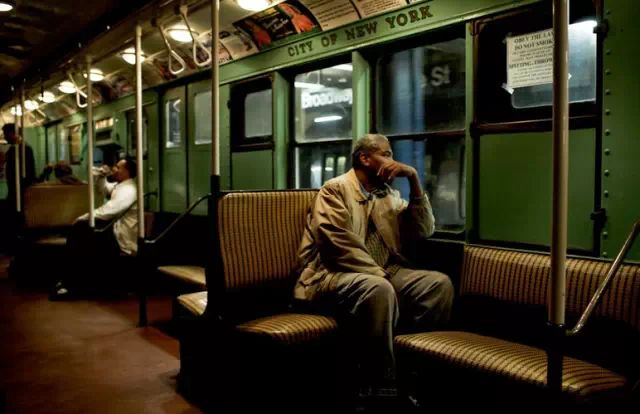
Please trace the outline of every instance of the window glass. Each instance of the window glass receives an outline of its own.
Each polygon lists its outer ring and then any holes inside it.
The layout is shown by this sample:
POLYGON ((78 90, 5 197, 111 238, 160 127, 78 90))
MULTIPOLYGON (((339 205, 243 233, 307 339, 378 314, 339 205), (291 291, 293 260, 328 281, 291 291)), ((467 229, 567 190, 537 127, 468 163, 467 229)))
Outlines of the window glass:
POLYGON ((166 102, 165 106, 166 132, 166 148, 172 148, 179 147, 182 141, 181 132, 181 99, 173 99, 166 102))
POLYGON ((383 56, 377 60, 377 127, 380 132, 389 135, 438 131, 464 128, 465 108, 465 42, 463 37, 406 50, 383 56))
POLYGON ((69 140, 70 144, 69 149, 69 160, 71 164, 79 164, 81 161, 81 125, 76 125, 69 128, 69 140))
POLYGON ((212 142, 211 107, 211 91, 206 91, 195 94, 194 99, 195 123, 195 145, 201 145, 209 144, 212 142))
POLYGON ((58 141, 58 161, 69 161, 68 149, 69 137, 69 128, 59 128, 58 141))
POLYGON ((327 180, 343 174, 351 168, 351 161, 350 157, 351 143, 326 143, 315 145, 308 145, 296 147, 295 152, 295 188, 320 188, 327 180))
MULTIPOLYGON (((592 31, 596 25, 596 20, 588 20, 571 24, 569 28, 569 102, 580 102, 595 101, 596 91, 596 34, 592 31)), ((511 100, 513 108, 527 108, 552 105, 552 83, 547 83, 538 85, 528 86, 513 89, 511 100)), ((549 53, 552 54, 552 43, 549 47, 549 53)), ((548 62, 548 66, 552 70, 552 62, 548 62)))
POLYGON ((57 160, 56 148, 57 142, 57 130, 56 126, 52 126, 47 128, 47 134, 46 132, 47 140, 47 163, 55 163, 57 160))
POLYGON ((295 77, 295 141, 300 142, 337 139, 351 139, 352 113, 352 65, 348 63, 334 66, 300 74, 295 77))
MULTIPOLYGON (((131 110, 126 112, 128 134, 129 140, 129 154, 134 155, 136 154, 137 146, 137 138, 136 115, 135 110, 131 110)), ((145 155, 147 153, 148 145, 148 139, 147 135, 148 125, 148 120, 145 111, 143 107, 143 121, 142 125, 143 139, 143 150, 145 155)))
POLYGON ((272 135, 272 88, 246 94, 244 102, 244 114, 245 138, 267 137, 272 135))
MULTIPOLYGON (((417 170, 424 188, 429 195, 435 218, 437 230, 452 231, 463 231, 465 221, 465 189, 464 138, 447 139, 443 138, 434 138, 425 140, 395 140, 391 142, 395 160, 411 165, 417 170)), ((396 178, 393 183, 393 187, 400 191, 402 197, 408 200, 410 193, 408 180, 401 178, 396 178)))

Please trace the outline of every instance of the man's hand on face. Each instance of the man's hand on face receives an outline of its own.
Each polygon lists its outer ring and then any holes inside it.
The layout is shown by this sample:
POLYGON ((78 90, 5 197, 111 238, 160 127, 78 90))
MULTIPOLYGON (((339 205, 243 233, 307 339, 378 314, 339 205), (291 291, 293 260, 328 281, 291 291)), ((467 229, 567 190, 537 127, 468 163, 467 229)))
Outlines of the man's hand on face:
POLYGON ((383 181, 389 183, 396 177, 408 177, 410 178, 417 175, 417 171, 412 167, 406 164, 393 160, 386 160, 381 166, 377 172, 377 176, 383 181))

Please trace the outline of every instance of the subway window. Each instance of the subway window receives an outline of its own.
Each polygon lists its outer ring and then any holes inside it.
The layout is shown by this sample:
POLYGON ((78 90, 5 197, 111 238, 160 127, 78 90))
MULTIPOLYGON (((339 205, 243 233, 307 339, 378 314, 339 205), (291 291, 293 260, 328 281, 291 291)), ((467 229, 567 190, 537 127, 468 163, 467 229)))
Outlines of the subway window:
MULTIPOLYGON (((431 201, 438 231, 460 232, 464 230, 465 220, 465 88, 465 36, 463 28, 456 28, 421 41, 415 41, 409 49, 387 48, 373 52, 375 92, 375 129, 389 138, 395 160, 408 164, 416 168, 423 186, 431 201)), ((406 200, 411 195, 407 180, 395 179, 393 185, 406 200)))
POLYGON ((352 63, 342 63, 297 74, 294 79, 294 136, 295 188, 318 188, 329 179, 345 173, 351 166, 350 156, 352 137, 352 63))
POLYGON ((182 141, 181 130, 181 99, 177 98, 178 99, 171 99, 165 103, 165 115, 166 123, 165 127, 166 137, 166 142, 165 144, 167 148, 172 148, 179 147, 182 141))
POLYGON ((267 148, 273 146, 273 121, 272 102, 273 90, 271 77, 261 77, 233 85, 231 89, 231 111, 232 145, 235 150, 247 150, 267 148))
POLYGON ((211 110, 211 91, 206 91, 195 94, 194 99, 194 109, 196 122, 195 123, 195 145, 202 145, 211 144, 212 140, 211 110))

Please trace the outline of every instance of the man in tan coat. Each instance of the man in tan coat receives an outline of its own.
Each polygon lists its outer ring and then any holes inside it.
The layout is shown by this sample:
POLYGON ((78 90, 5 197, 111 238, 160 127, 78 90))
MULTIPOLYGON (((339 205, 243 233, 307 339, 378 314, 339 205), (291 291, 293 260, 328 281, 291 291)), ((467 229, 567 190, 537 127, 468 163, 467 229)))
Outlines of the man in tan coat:
POLYGON ((393 331, 400 318, 414 329, 433 329, 448 321, 453 298, 453 289, 450 279, 444 274, 432 271, 410 269, 400 247, 434 234, 435 222, 429 199, 422 189, 418 174, 413 167, 393 160, 389 141, 384 135, 368 134, 356 141, 352 155, 353 168, 345 174, 328 181, 320 190, 310 211, 299 253, 303 270, 296 285, 294 294, 296 298, 337 314, 340 321, 354 327, 358 343, 357 348, 363 373, 374 389, 393 387, 394 376, 393 331), (399 192, 388 186, 394 178, 408 179, 411 189, 409 202, 400 198, 399 192))

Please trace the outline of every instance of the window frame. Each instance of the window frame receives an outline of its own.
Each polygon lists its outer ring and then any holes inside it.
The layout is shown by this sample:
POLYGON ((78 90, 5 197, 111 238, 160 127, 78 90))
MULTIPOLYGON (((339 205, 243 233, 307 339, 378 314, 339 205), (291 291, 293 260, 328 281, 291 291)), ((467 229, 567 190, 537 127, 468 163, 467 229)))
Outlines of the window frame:
MULTIPOLYGON (((314 140, 308 140, 298 141, 295 134, 296 128, 296 124, 295 117, 296 113, 295 96, 295 79, 297 75, 325 68, 328 68, 342 64, 353 64, 350 53, 334 57, 288 68, 283 74, 289 83, 289 102, 291 103, 289 107, 289 164, 295 167, 290 169, 289 180, 289 186, 292 188, 297 188, 298 178, 296 174, 298 170, 298 161, 297 156, 298 148, 307 147, 315 147, 329 146, 333 144, 347 144, 352 145, 353 141, 353 131, 351 137, 345 138, 333 138, 314 140)), ((325 157, 322 158, 323 168, 322 176, 324 176, 324 161, 325 157)), ((347 163, 350 164, 350 154, 347 154, 347 163)), ((353 79, 351 85, 353 91, 353 79)))
POLYGON ((246 98, 249 94, 270 89, 273 97, 273 75, 269 74, 255 78, 240 81, 230 85, 229 113, 230 121, 231 143, 231 152, 253 151, 257 150, 274 149, 273 120, 273 106, 272 109, 272 134, 255 137, 247 137, 245 127, 245 115, 244 106, 246 98))
MULTIPOLYGON (((464 118, 463 127, 436 131, 428 131, 385 135, 379 131, 378 125, 380 121, 378 104, 381 92, 378 86, 378 58, 392 50, 391 54, 458 38, 466 39, 466 23, 457 23, 452 25, 406 39, 395 40, 394 42, 375 46, 361 51, 371 66, 370 87, 371 92, 370 133, 380 133, 386 136, 392 145, 394 141, 407 140, 417 141, 438 140, 456 140, 465 139, 467 134, 466 115, 466 104, 464 118), (394 49, 393 45, 402 46, 394 49)), ((444 229, 436 229, 436 235, 453 240, 464 240, 466 233, 466 224, 468 220, 469 212, 465 213, 465 222, 460 230, 444 229)), ((461 170, 465 175, 467 169, 465 151, 463 150, 461 170)), ((465 192, 465 200, 467 195, 466 190, 471 183, 467 183, 467 188, 463 188, 464 175, 460 175, 460 186, 465 192)), ((465 95, 474 92, 467 90, 465 85, 465 95)), ((465 76, 470 76, 466 71, 466 56, 465 59, 465 76)), ((434 195, 429 194, 430 199, 434 195)))

